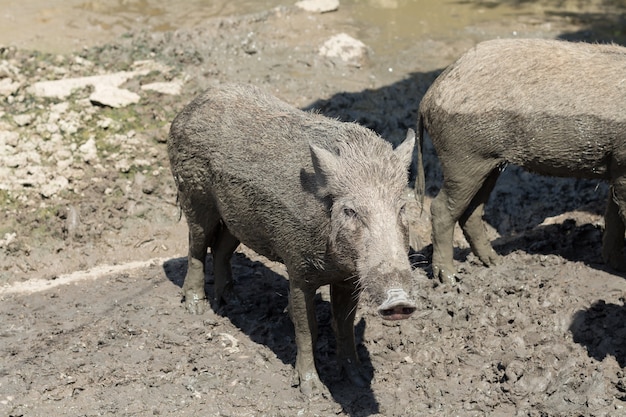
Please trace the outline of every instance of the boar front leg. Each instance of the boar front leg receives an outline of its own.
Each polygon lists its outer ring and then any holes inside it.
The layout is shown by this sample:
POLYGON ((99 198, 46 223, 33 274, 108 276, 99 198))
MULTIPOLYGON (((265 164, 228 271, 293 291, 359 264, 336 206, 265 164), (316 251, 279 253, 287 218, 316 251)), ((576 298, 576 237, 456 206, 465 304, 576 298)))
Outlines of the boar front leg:
POLYGON ((308 397, 325 391, 325 387, 320 380, 315 366, 314 351, 317 335, 317 322, 315 314, 315 289, 308 286, 303 278, 296 276, 288 271, 289 275, 290 292, 289 297, 289 312, 294 325, 295 333, 295 338, 297 350, 294 379, 294 385, 299 385, 302 393, 308 397))
POLYGON ((626 229, 624 225, 626 221, 626 177, 613 182, 610 188, 607 206, 605 214, 605 228, 603 236, 602 255, 604 262, 613 268, 619 271, 626 271, 626 263, 622 252, 624 245, 624 236, 626 229))
POLYGON ((356 350, 354 331, 354 323, 359 295, 354 285, 341 285, 331 284, 331 301, 333 325, 337 341, 337 357, 338 363, 351 382, 355 385, 361 387, 367 387, 368 381, 360 364, 356 350))

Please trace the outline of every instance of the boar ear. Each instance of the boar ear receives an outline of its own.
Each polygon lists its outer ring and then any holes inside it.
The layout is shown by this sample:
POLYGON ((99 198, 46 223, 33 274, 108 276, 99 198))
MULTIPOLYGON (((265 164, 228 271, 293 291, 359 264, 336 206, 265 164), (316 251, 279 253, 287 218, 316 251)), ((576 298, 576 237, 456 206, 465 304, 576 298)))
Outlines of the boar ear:
POLYGON ((338 159, 336 155, 329 151, 316 145, 310 144, 309 146, 313 165, 319 185, 326 188, 329 184, 330 179, 338 169, 338 159))
POLYGON ((413 152, 415 145, 416 137, 414 129, 409 128, 405 139, 402 143, 395 148, 394 152, 403 165, 408 168, 412 162, 413 152))

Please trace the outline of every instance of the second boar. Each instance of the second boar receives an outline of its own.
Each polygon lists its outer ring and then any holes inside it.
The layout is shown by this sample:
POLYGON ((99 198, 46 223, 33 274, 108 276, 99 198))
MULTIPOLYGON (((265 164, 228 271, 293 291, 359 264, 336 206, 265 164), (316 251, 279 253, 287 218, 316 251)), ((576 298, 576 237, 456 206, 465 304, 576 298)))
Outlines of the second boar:
POLYGON ((483 209, 502 169, 508 162, 544 175, 604 179, 610 181, 610 193, 606 210, 602 254, 604 261, 614 268, 623 270, 625 265, 622 251, 624 243, 626 204, 626 114, 623 107, 626 102, 626 48, 614 45, 597 45, 538 39, 509 39, 483 42, 466 53, 439 76, 423 98, 419 109, 418 130, 427 129, 440 161, 444 178, 442 189, 432 203, 433 272, 441 281, 453 282, 455 273, 452 254, 453 229, 458 221, 473 251, 486 266, 496 263, 498 258, 489 241, 482 221, 483 209))

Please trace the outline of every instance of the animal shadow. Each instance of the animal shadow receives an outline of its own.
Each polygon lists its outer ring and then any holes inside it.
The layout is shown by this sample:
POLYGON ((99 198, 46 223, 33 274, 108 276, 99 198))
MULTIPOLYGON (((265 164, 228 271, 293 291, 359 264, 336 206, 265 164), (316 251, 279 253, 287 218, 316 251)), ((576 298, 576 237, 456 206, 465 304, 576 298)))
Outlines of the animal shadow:
MULTIPOLYGON (((236 299, 220 307, 213 301, 214 293, 211 255, 207 255, 205 290, 210 302, 210 307, 219 315, 227 318, 254 342, 269 347, 283 363, 295 366, 296 349, 294 328, 287 311, 289 290, 288 279, 280 274, 273 271, 261 262, 251 260, 243 253, 235 252, 231 261, 236 299)), ((316 297, 316 313, 318 321, 318 337, 315 353, 317 366, 320 378, 329 390, 335 401, 340 404, 345 412, 351 414, 366 415, 379 413, 379 406, 370 387, 362 388, 353 386, 340 374, 336 359, 336 341, 331 325, 331 311, 330 304, 319 291, 316 297)), ((355 326, 355 335, 358 354, 367 376, 371 381, 374 371, 367 348, 362 344, 366 323, 362 318, 355 326)), ((187 267, 187 258, 175 258, 164 262, 163 268, 168 279, 178 287, 182 287, 187 267)))
POLYGON ((622 368, 626 365, 626 308, 624 304, 618 305, 611 303, 607 303, 603 300, 598 300, 588 308, 576 312, 569 329, 572 333, 574 342, 578 343, 585 347, 590 357, 601 361, 608 356, 613 356, 622 368))
POLYGON ((493 243, 496 251, 504 256, 516 251, 521 250, 532 255, 555 255, 573 262, 581 262, 594 269, 606 271, 619 276, 624 276, 624 274, 611 268, 603 263, 601 252, 602 244, 602 227, 589 223, 577 225, 575 219, 566 219, 561 223, 537 226, 524 232, 496 239, 493 243))

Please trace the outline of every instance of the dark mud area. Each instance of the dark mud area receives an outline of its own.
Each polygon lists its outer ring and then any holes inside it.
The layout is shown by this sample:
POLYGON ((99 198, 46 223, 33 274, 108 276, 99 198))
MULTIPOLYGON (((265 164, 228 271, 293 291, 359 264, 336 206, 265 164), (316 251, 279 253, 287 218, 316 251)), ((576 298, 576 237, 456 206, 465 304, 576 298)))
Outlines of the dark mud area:
MULTIPOLYGON (((460 231, 455 242, 461 281, 454 289, 416 275, 412 291, 419 308, 411 319, 391 324, 380 321, 365 298, 358 308, 356 331, 359 355, 371 378, 370 388, 350 387, 337 371, 327 292, 321 291, 317 301, 320 334, 316 351, 320 375, 331 395, 306 401, 290 383, 296 352, 292 325, 286 312, 288 284, 285 268, 241 247, 232 260, 236 289, 242 301, 196 316, 188 315, 179 301, 186 264, 186 224, 180 221, 164 143, 170 121, 203 87, 218 81, 252 82, 295 105, 345 120, 356 120, 397 143, 414 124, 419 100, 440 70, 479 40, 510 35, 533 37, 589 38, 598 34, 596 16, 548 15, 547 22, 528 19, 471 27, 452 39, 423 39, 404 51, 369 52, 357 64, 319 55, 319 46, 337 32, 355 33, 351 21, 340 14, 310 14, 291 8, 280 8, 262 14, 212 20, 199 29, 160 33, 132 33, 114 43, 63 56, 6 48, 0 50, 0 75, 16 87, 3 96, 0 121, 1 174, 0 178, 0 416, 133 416, 137 415, 206 416, 620 416, 625 414, 626 313, 624 277, 603 267, 600 250, 607 185, 590 181, 538 177, 511 166, 504 172, 487 208, 486 219, 502 263, 486 269, 471 255, 460 231), (38 97, 29 88, 39 81, 130 71, 146 60, 159 65, 126 81, 121 87, 141 95, 139 103, 115 109, 90 102, 93 87, 77 90, 65 99, 38 97), (184 80, 181 91, 172 95, 142 89, 146 84, 184 80)), ((419 238, 411 258, 415 267, 430 273, 428 206, 441 181, 436 159, 427 141, 425 158, 428 192, 423 216, 416 205, 413 222, 419 238)), ((210 273, 205 286, 209 295, 214 293, 210 273)))

